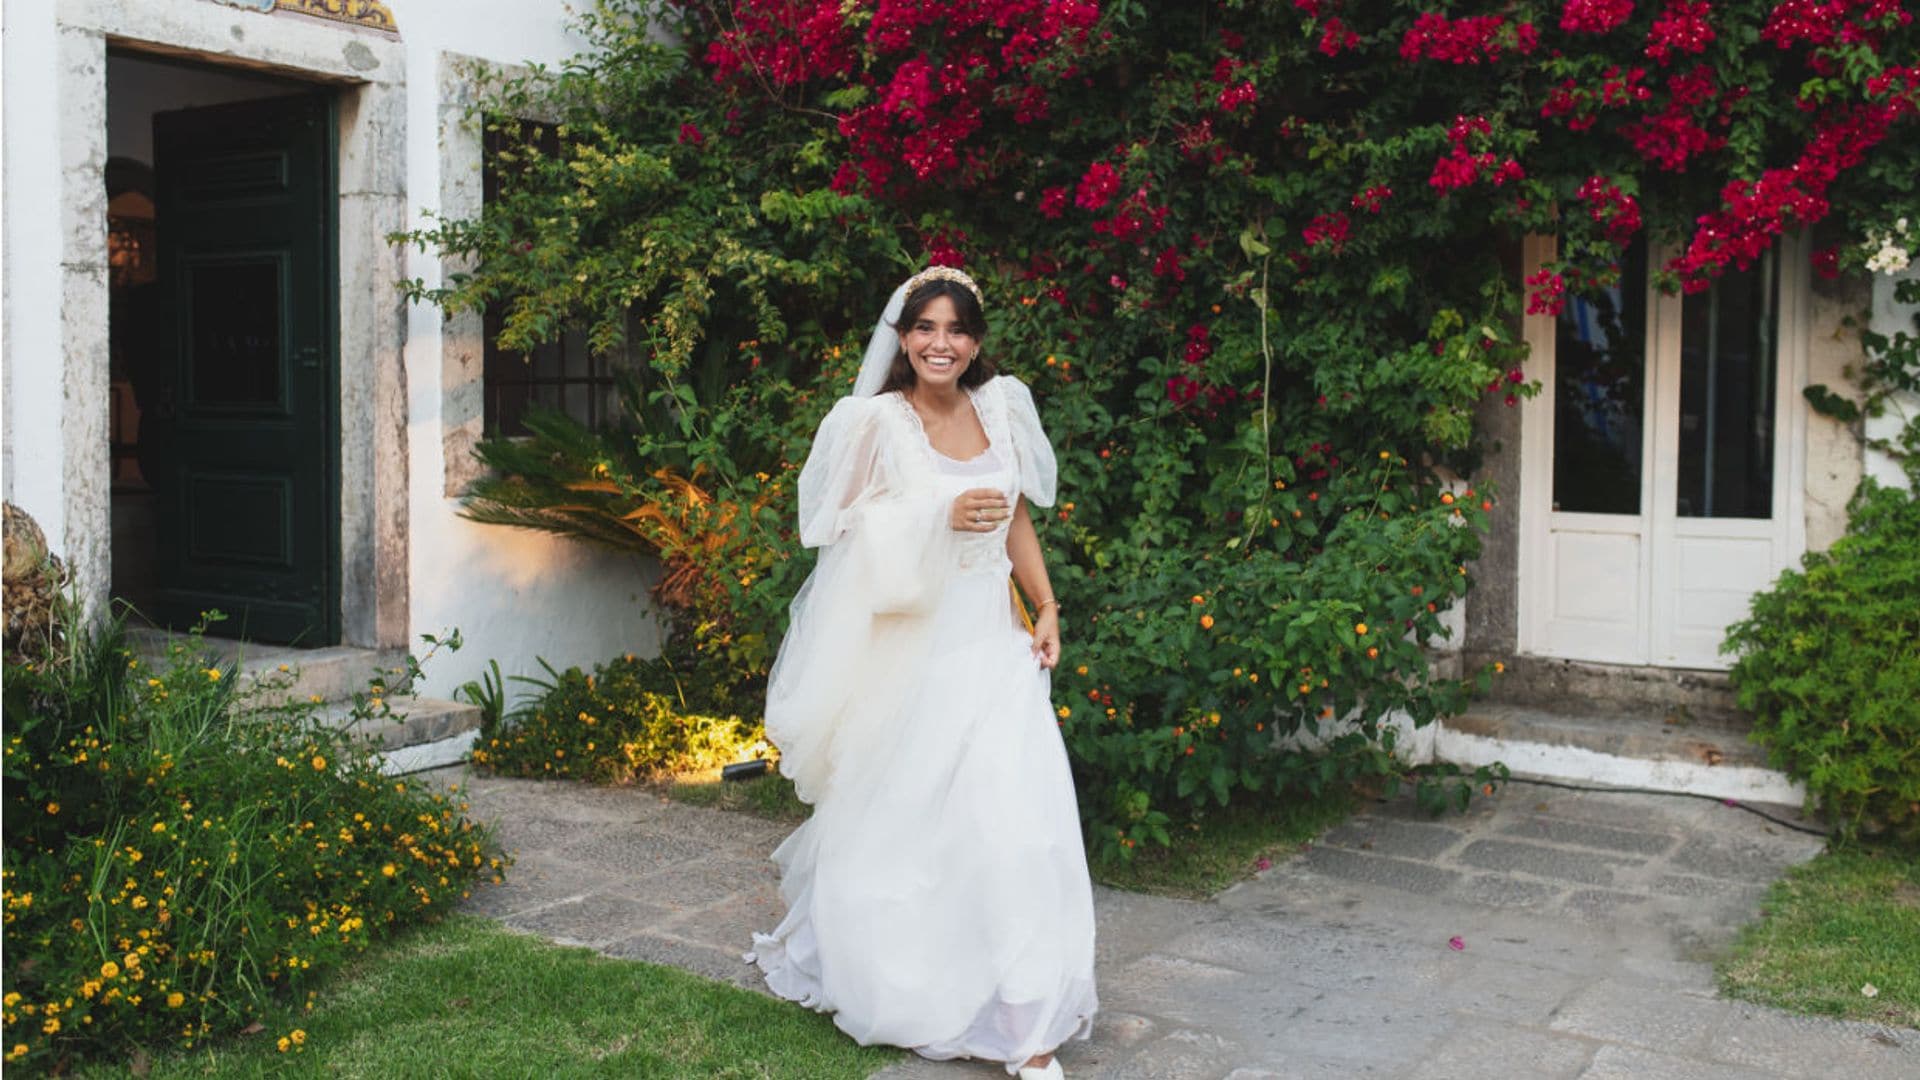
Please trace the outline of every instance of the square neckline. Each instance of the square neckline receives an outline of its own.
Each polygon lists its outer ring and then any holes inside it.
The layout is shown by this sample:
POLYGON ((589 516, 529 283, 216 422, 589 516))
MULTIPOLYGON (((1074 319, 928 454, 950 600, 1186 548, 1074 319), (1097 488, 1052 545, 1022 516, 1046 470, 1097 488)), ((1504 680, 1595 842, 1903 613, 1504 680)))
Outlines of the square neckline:
POLYGON ((998 447, 979 402, 977 389, 962 388, 971 409, 987 443, 985 448, 971 457, 963 459, 946 454, 933 445, 920 415, 902 390, 892 391, 909 418, 923 445, 933 457, 959 465, 971 465, 979 462, 995 452, 998 447))

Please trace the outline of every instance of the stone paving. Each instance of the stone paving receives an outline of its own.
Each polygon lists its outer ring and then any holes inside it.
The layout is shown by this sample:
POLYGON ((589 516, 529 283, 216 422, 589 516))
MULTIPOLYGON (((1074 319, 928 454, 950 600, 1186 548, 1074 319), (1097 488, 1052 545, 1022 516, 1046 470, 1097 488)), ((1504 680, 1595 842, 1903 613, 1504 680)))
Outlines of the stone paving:
MULTIPOLYGON (((1920 1031, 1800 1017, 1716 997, 1709 956, 1756 914, 1768 881, 1819 851, 1821 840, 1716 802, 1667 796, 1578 793, 1518 782, 1463 814, 1430 821, 1403 802, 1373 806, 1290 859, 1204 903, 1097 890, 1101 1005, 1092 1039, 1061 1051, 1069 1076, 1195 1080, 1372 1076, 1422 1080, 1499 1077, 1741 1080, 1920 1077, 1920 1031)), ((773 927, 782 911, 768 855, 786 827, 740 815, 674 804, 646 791, 470 778, 474 814, 493 823, 517 861, 505 885, 481 889, 467 907, 517 929, 762 990, 754 970, 740 960, 752 930, 773 927)), ((887 1080, 1004 1076, 983 1063, 933 1063, 910 1057, 876 1075, 887 1080)))

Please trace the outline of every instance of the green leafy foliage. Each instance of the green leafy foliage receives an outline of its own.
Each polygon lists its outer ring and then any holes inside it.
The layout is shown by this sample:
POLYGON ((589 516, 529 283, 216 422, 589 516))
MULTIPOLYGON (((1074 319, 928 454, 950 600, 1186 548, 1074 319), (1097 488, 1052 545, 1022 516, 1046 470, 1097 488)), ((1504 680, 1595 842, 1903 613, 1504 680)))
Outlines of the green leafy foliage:
MULTIPOLYGON (((481 216, 407 234, 460 272, 408 291, 449 310, 494 310, 510 350, 580 327, 627 368, 622 428, 595 433, 548 415, 528 442, 489 441, 479 452, 495 473, 472 489, 467 514, 657 555, 666 569, 657 592, 689 652, 679 667, 729 700, 716 714, 752 715, 794 591, 812 562, 793 539, 793 482, 814 426, 850 382, 866 336, 891 287, 927 261, 966 266, 988 297, 987 357, 1031 386, 1060 460, 1062 503, 1039 521, 1049 566, 1067 612, 1059 716, 1096 847, 1121 858, 1204 807, 1278 789, 1313 792, 1404 770, 1389 758, 1398 717, 1419 724, 1457 708, 1492 672, 1442 679, 1427 662, 1499 501, 1475 480, 1475 416, 1533 393, 1520 326, 1527 308, 1614 282, 1625 243, 1697 241, 1660 273, 1668 287, 1702 285, 1737 255, 1697 224, 1703 213, 1765 248, 1807 206, 1850 237, 1912 205, 1920 162, 1903 68, 1917 31, 1891 22, 1820 42, 1763 38, 1772 3, 1712 4, 1712 32, 1654 61, 1656 4, 1604 35, 1557 28, 1558 5, 1520 5, 1493 18, 1502 55, 1471 63, 1410 56, 1427 5, 1407 0, 1345 10, 1273 0, 1204 4, 990 2, 971 6, 601 1, 579 19, 585 51, 559 68, 508 81, 477 108, 477 124, 539 117, 561 135, 558 154, 526 144, 481 216), (1790 201, 1791 168, 1735 209, 1726 193, 1845 135, 1852 150, 1819 158, 1820 198, 1790 201), (1517 253, 1527 232, 1555 232, 1558 254, 1539 285, 1525 284, 1517 253), (1677 168, 1647 131, 1658 121, 1698 142, 1677 168)), ((1429 805, 1455 805, 1496 776, 1436 771, 1416 778, 1429 805)), ((1852 246, 1833 265, 1863 265, 1852 246)))
POLYGON ((1808 554, 1800 571, 1786 571, 1771 589, 1755 596, 1750 617, 1730 629, 1724 650, 1741 654, 1731 673, 1742 707, 1755 715, 1754 738, 1767 748, 1771 762, 1807 784, 1810 801, 1826 810, 1841 835, 1882 834, 1907 845, 1920 844, 1920 708, 1916 708, 1916 688, 1920 688, 1920 496, 1867 483, 1853 501, 1848 533, 1828 551, 1808 554))
MULTIPOLYGON (((4 1042, 9 1070, 46 1068, 80 1054, 162 1044, 185 1046, 240 1029, 278 1002, 292 1000, 318 976, 405 926, 449 912, 477 876, 501 869, 486 834, 466 819, 458 794, 384 776, 374 750, 343 728, 316 723, 314 704, 271 705, 272 685, 237 696, 232 668, 206 665, 196 641, 178 643, 157 667, 134 655, 117 620, 89 632, 53 661, 5 668, 4 1042)), ((354 710, 357 721, 376 718, 380 686, 354 710)))
POLYGON ((472 753, 473 763, 496 774, 538 778, 573 778, 605 783, 620 783, 715 767, 749 757, 764 736, 758 721, 700 711, 700 690, 663 658, 639 659, 630 654, 596 666, 591 675, 576 667, 562 672, 548 667, 548 680, 529 680, 538 690, 530 701, 498 718, 487 717, 472 753))

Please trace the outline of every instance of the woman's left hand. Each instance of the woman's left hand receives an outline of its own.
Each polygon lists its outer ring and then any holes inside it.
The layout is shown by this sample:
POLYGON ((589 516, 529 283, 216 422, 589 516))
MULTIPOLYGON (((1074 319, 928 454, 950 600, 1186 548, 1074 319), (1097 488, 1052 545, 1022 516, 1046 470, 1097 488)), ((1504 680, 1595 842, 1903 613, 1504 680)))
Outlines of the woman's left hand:
POLYGON ((1032 635, 1033 655, 1043 669, 1051 670, 1059 663, 1061 645, 1057 605, 1050 605, 1041 611, 1035 620, 1032 635))

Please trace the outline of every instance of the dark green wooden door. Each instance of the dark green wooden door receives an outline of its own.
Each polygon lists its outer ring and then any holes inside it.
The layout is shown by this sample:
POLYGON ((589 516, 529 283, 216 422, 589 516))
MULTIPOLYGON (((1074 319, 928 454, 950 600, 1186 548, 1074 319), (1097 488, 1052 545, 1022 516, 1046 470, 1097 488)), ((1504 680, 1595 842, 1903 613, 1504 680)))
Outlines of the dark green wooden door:
POLYGON ((260 641, 326 645, 338 640, 338 385, 336 347, 334 106, 330 95, 310 94, 157 114, 154 121, 158 271, 165 345, 172 351, 159 406, 159 528, 160 620, 188 626, 211 608, 229 615, 213 632, 260 641))

